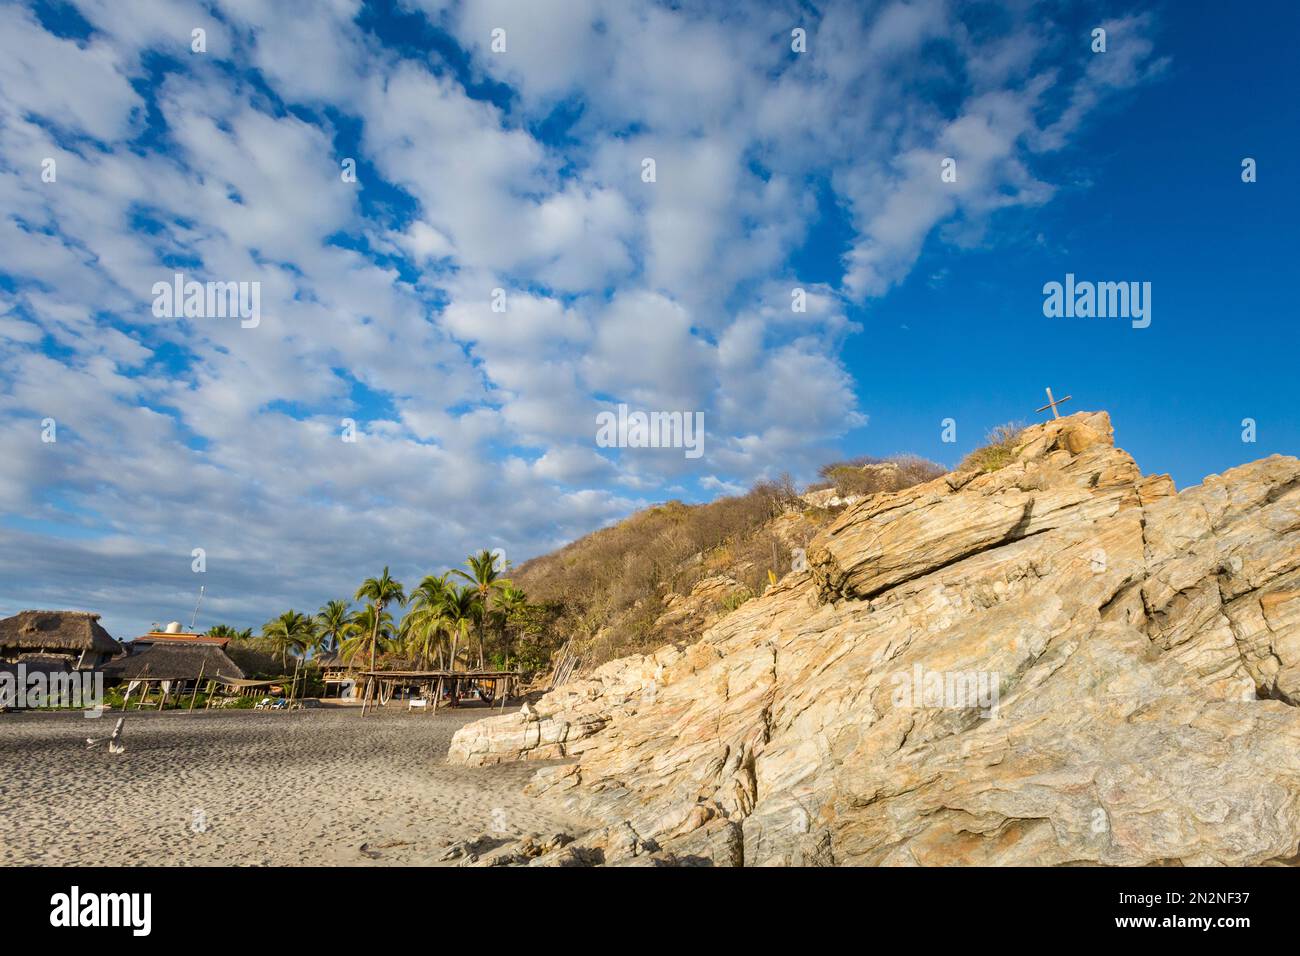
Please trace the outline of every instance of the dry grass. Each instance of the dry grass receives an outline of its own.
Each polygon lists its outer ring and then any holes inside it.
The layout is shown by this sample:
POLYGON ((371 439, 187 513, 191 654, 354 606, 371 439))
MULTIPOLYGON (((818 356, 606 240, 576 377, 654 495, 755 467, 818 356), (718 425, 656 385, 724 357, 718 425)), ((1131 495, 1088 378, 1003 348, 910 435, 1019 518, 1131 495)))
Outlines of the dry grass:
POLYGON ((865 456, 831 463, 821 467, 818 472, 824 480, 813 488, 834 487, 840 497, 854 495, 863 496, 877 493, 897 491, 939 477, 948 471, 944 466, 915 455, 899 455, 882 459, 865 456))
POLYGON ((1014 458, 1014 453, 1026 426, 1018 421, 997 426, 986 435, 987 444, 970 452, 958 466, 958 470, 976 470, 987 473, 998 470, 1011 462, 1014 458))

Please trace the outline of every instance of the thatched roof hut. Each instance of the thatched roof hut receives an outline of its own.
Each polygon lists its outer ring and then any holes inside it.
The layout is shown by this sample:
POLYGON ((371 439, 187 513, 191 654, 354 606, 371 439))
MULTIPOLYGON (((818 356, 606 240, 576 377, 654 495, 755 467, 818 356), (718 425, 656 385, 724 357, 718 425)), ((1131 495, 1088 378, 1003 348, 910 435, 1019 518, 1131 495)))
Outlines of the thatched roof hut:
POLYGON ((243 680, 244 674, 218 645, 206 643, 175 644, 171 643, 152 643, 140 648, 129 647, 129 653, 110 662, 103 668, 106 678, 111 681, 139 679, 143 677, 172 680, 196 680, 201 674, 206 678, 220 677, 243 680))
POLYGON ((329 651, 315 654, 307 663, 317 665, 321 670, 337 671, 342 670, 360 670, 359 661, 345 662, 338 651, 329 651))
POLYGON ((115 654, 120 654, 124 648, 98 623, 100 614, 77 611, 24 610, 11 617, 0 620, 0 660, 16 661, 38 656, 68 658, 85 666, 96 666, 115 654))

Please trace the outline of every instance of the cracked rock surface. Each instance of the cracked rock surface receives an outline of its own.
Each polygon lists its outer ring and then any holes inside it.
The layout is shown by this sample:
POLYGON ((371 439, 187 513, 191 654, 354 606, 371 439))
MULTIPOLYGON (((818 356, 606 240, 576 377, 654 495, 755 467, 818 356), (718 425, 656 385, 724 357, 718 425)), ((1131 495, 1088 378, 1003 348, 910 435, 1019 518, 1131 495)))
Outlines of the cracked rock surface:
POLYGON ((569 763, 540 769, 529 788, 560 795, 573 810, 604 824, 565 849, 569 862, 691 862, 718 865, 1300 864, 1300 459, 1278 455, 1235 468, 1178 494, 1167 476, 1143 476, 1130 455, 1116 448, 1107 414, 1081 413, 1026 429, 1010 463, 992 473, 956 472, 902 491, 868 497, 842 513, 808 548, 808 571, 791 574, 711 627, 699 642, 611 662, 541 698, 530 714, 487 718, 457 731, 449 759, 467 764, 565 756, 569 763))

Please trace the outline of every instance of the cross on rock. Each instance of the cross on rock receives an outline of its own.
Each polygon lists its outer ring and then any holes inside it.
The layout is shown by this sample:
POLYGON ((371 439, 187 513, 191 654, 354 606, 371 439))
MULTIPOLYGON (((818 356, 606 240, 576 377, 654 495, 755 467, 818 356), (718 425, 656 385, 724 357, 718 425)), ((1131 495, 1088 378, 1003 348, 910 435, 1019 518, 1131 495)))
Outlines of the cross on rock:
POLYGON ((1036 409, 1036 412, 1041 412, 1049 408, 1051 409, 1055 418, 1059 419, 1061 416, 1057 410, 1057 406, 1071 399, 1072 396, 1068 395, 1058 401, 1053 399, 1051 388, 1047 387, 1046 392, 1048 400, 1048 404, 1036 409))

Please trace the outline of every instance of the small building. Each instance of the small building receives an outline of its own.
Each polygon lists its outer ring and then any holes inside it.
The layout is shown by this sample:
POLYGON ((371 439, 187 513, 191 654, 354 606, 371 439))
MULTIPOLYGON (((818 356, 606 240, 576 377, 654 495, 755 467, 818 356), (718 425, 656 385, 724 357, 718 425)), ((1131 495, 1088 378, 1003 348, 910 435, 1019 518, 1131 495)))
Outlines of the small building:
POLYGON ((123 653, 123 647, 99 624, 100 614, 78 611, 24 610, 11 617, 0 620, 0 662, 13 664, 39 661, 44 668, 56 661, 61 662, 70 670, 85 670, 98 668, 115 656, 123 653))
POLYGON ((166 625, 165 629, 161 631, 151 631, 134 639, 131 644, 135 645, 166 644, 184 645, 203 644, 214 644, 224 649, 230 642, 230 637, 220 637, 194 632, 182 632, 180 623, 173 621, 166 625))
POLYGON ((325 652, 315 656, 309 661, 320 668, 322 682, 325 686, 325 697, 333 696, 344 699, 355 699, 358 695, 360 669, 349 663, 345 662, 337 652, 325 652))

